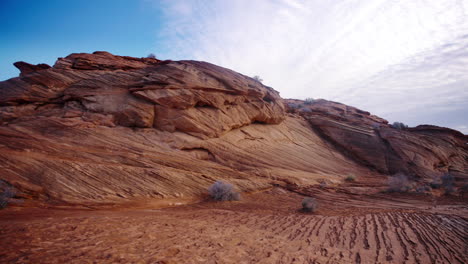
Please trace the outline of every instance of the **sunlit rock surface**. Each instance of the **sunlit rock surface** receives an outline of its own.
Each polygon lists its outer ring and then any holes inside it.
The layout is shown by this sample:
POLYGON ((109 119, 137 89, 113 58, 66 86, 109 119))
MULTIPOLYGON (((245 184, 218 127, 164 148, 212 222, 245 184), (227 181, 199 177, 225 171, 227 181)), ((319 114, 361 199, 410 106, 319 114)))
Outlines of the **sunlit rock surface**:
POLYGON ((107 52, 96 52, 92 54, 72 54, 64 58, 59 58, 53 67, 20 63, 15 64, 21 71, 21 76, 0 83, 0 155, 1 179, 19 190, 19 198, 27 198, 25 204, 38 202, 51 205, 72 204, 104 205, 138 200, 180 198, 199 199, 205 196, 207 187, 217 179, 225 179, 235 184, 243 193, 278 186, 308 186, 320 183, 331 186, 342 183, 346 175, 353 174, 368 180, 352 190, 363 193, 368 188, 383 188, 386 176, 400 171, 426 182, 446 171, 454 174, 458 183, 467 179, 467 157, 466 136, 452 130, 429 126, 423 126, 402 131, 390 127, 385 120, 350 106, 322 100, 296 108, 290 104, 305 104, 297 100, 283 100, 276 91, 249 77, 209 63, 193 61, 162 61, 151 58, 136 58, 113 55, 107 52))

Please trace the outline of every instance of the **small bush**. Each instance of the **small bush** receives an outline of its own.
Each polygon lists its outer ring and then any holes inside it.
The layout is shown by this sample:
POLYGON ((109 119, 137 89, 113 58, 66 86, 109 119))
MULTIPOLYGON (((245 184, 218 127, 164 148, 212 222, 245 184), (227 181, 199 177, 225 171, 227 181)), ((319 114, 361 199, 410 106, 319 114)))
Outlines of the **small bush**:
POLYGON ((261 83, 261 82, 264 80, 259 77, 261 76, 256 75, 252 78, 255 80, 261 83))
POLYGON ((328 184, 327 183, 325 180, 321 180, 319 184, 319 188, 323 189, 327 187, 328 184))
POLYGON ((156 59, 156 58, 155 54, 151 53, 148 55, 147 54, 147 58, 156 59))
POLYGON ((420 185, 422 186, 418 186, 415 191, 418 193, 423 193, 431 191, 433 189, 428 185, 420 185))
POLYGON ((210 195, 214 200, 219 201, 227 201, 240 200, 240 194, 234 190, 234 188, 232 184, 227 183, 220 181, 218 181, 211 185, 208 190, 210 195))
POLYGON ((312 98, 306 98, 304 103, 305 105, 309 105, 313 104, 316 100, 312 98))
POLYGON ((0 198, 0 209, 7 207, 10 198, 14 197, 16 194, 16 189, 10 186, 6 183, 0 180, 0 191, 1 189, 0 198))
POLYGON ((441 178, 442 182, 442 186, 445 188, 446 187, 452 186, 454 181, 454 177, 449 173, 445 173, 441 178))
POLYGON ((449 173, 445 173, 441 178, 442 183, 442 187, 445 189, 445 193, 448 194, 452 193, 455 191, 454 186, 454 177, 449 173))
POLYGON ((296 104, 298 103, 290 102, 292 103, 288 103, 288 107, 292 109, 298 109, 302 107, 302 105, 300 104, 296 104))
POLYGON ((445 193, 448 194, 450 194, 454 192, 455 191, 454 184, 454 177, 449 173, 445 173, 441 176, 438 176, 434 177, 433 181, 430 183, 430 187, 434 188, 432 189, 437 189, 441 188, 445 189, 445 193))
POLYGON ((437 182, 438 181, 434 181, 430 183, 430 187, 433 189, 439 189, 441 187, 441 183, 437 182))
POLYGON ((403 130, 408 128, 409 127, 405 124, 401 122, 395 122, 390 126, 396 129, 403 130))
POLYGON ((315 198, 309 197, 307 197, 302 200, 302 211, 309 212, 315 212, 318 208, 318 203, 315 198))
POLYGON ((463 198, 464 197, 468 194, 468 183, 465 183, 460 189, 460 194, 463 198))
POLYGON ((407 176, 401 173, 399 173, 389 177, 388 182, 388 192, 407 192, 411 190, 413 183, 409 180, 407 176))
POLYGON ((350 182, 354 182, 356 180, 356 176, 353 174, 348 174, 348 175, 345 179, 345 181, 350 182))

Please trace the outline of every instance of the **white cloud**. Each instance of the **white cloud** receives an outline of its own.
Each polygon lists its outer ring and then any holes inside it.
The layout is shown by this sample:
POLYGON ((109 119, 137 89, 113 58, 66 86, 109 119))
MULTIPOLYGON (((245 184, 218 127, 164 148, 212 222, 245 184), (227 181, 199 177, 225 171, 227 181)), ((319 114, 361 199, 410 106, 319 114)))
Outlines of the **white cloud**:
POLYGON ((468 126, 464 125, 459 125, 461 126, 457 126, 453 128, 465 134, 466 135, 468 135, 468 126))
MULTIPOLYGON (((418 120, 420 113, 427 114, 428 104, 433 111, 445 112, 467 110, 468 72, 468 38, 462 35, 468 33, 467 2, 454 0, 399 0, 361 0, 311 1, 277 0, 266 1, 234 0, 190 1, 172 0, 161 2, 167 22, 166 29, 160 36, 158 46, 169 47, 162 51, 168 58, 205 60, 251 76, 260 74, 266 84, 272 86, 286 98, 318 97, 338 101, 356 106, 391 119, 416 124, 427 120, 418 120), (411 116, 403 114, 411 110, 411 116)), ((434 120, 442 125, 457 126, 434 120)), ((465 119, 463 125, 468 125, 465 119)))

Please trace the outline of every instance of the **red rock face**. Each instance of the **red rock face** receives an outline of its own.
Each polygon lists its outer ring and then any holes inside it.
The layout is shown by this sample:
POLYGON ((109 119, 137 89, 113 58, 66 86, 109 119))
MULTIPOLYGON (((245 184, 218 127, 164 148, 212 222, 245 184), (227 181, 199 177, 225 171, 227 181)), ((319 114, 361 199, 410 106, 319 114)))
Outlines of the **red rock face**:
POLYGON ((433 126, 419 126, 415 128, 400 130, 391 127, 386 120, 379 118, 359 109, 341 104, 324 100, 317 100, 309 104, 296 100, 285 100, 289 111, 298 113, 306 119, 317 134, 347 156, 364 165, 385 174, 405 173, 405 174, 430 181, 434 178, 448 172, 460 180, 468 180, 468 149, 467 145, 468 137, 455 130, 433 126))
POLYGON ((21 61, 19 62, 14 63, 14 66, 18 68, 21 71, 20 76, 23 76, 28 74, 34 72, 51 68, 50 66, 46 64, 42 64, 34 65, 24 62, 21 61))
MULTIPOLYGON (((0 84, 0 105, 4 106, 1 112, 3 122, 28 115, 56 115, 49 110, 60 111, 62 116, 80 116, 84 119, 91 120, 100 125, 150 128, 153 127, 170 132, 181 131, 203 138, 216 137, 234 128, 240 127, 256 122, 276 124, 285 119, 284 107, 277 92, 250 78, 208 63, 191 61, 165 62, 149 58, 138 58, 115 56, 106 52, 96 52, 92 54, 72 54, 57 61, 52 69, 37 69, 30 67, 22 72, 22 77, 11 79, 0 84), (36 105, 35 111, 31 111, 30 103, 36 105), (55 106, 42 107, 47 104, 55 106)), ((21 63, 22 68, 26 68, 25 63, 21 63)))
POLYGON ((348 174, 354 174, 365 180, 355 192, 364 192, 383 188, 387 173, 403 172, 427 180, 437 173, 452 172, 459 182, 467 178, 467 161, 466 136, 448 129, 426 126, 401 131, 391 128, 386 120, 347 105, 321 100, 297 110, 291 104, 304 103, 296 100, 282 100, 276 91, 248 77, 227 69, 204 62, 190 61, 161 61, 156 59, 116 56, 106 52, 96 52, 92 54, 72 54, 59 60, 51 67, 18 63, 22 75, 0 83, 0 179, 11 184, 21 191, 21 197, 56 204, 108 204, 137 200, 175 198, 200 199, 215 180, 226 179, 242 191, 254 191, 274 185, 308 186, 320 183, 340 185, 348 174))
MULTIPOLYGON (((161 61, 156 59, 116 56, 106 52, 96 52, 92 54, 72 54, 58 60, 52 68, 34 66, 26 63, 16 63, 22 71, 21 76, 0 83, 0 145, 3 150, 0 156, 0 166, 6 170, 1 179, 13 184, 31 197, 76 203, 85 201, 95 203, 131 197, 171 197, 180 195, 199 196, 214 179, 233 177, 246 180, 246 175, 225 165, 222 157, 226 155, 197 141, 201 139, 217 138, 234 129, 244 127, 253 123, 278 124, 285 119, 284 105, 277 92, 248 77, 208 63, 191 61, 161 61)), ((240 183, 240 188, 247 190, 267 186, 259 180, 240 183)))

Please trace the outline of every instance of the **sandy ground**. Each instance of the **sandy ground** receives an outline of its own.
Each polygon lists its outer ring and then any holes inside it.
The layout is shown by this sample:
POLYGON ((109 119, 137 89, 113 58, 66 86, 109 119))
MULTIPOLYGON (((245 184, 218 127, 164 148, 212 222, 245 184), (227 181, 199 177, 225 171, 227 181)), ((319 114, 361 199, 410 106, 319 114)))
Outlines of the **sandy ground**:
POLYGON ((0 263, 422 263, 468 263, 468 204, 459 198, 443 198, 435 199, 427 195, 378 194, 373 196, 354 195, 338 190, 317 189, 301 190, 318 198, 321 207, 314 215, 298 212, 303 196, 280 188, 245 196, 238 202, 207 202, 162 209, 66 210, 22 208, 10 208, 0 211, 0 263))

